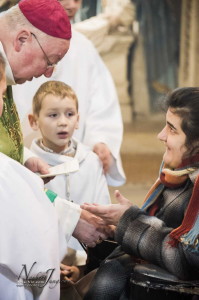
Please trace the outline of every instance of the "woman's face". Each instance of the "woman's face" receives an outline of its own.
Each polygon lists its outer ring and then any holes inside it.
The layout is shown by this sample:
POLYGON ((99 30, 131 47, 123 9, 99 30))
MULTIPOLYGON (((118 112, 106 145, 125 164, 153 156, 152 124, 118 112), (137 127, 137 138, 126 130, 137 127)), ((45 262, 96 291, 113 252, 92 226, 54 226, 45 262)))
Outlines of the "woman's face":
POLYGON ((173 113, 170 108, 169 108, 166 115, 166 125, 158 135, 159 140, 163 141, 165 145, 166 149, 166 150, 163 156, 163 160, 165 164, 169 167, 174 169, 178 167, 181 163, 183 158, 184 153, 188 150, 187 149, 185 145, 186 137, 185 133, 182 131, 181 124, 182 120, 178 115, 173 113))

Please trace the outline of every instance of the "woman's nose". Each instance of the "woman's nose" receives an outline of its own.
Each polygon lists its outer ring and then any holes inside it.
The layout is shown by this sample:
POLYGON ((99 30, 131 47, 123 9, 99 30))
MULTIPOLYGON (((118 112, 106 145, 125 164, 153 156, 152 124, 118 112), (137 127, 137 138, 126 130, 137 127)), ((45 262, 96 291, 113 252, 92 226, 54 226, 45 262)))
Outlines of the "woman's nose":
POLYGON ((166 141, 167 137, 166 129, 166 125, 162 130, 162 131, 158 133, 157 138, 161 141, 166 141))

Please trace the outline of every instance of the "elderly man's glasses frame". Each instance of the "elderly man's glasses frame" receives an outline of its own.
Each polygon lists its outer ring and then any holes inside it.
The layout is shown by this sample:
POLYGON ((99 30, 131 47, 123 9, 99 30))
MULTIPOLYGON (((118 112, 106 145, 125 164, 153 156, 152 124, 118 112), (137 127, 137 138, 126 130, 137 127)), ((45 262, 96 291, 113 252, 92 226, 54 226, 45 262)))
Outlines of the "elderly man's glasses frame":
POLYGON ((56 63, 52 63, 49 59, 46 53, 40 43, 35 34, 31 32, 32 36, 34 37, 43 53, 45 58, 47 62, 47 68, 54 68, 56 65, 56 63))

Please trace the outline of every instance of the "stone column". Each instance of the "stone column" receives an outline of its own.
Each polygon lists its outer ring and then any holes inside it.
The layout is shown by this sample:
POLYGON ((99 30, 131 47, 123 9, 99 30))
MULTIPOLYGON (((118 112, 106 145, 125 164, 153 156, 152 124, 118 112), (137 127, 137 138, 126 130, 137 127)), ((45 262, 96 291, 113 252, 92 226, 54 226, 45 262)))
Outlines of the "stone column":
POLYGON ((123 119, 125 123, 130 123, 132 120, 132 106, 130 96, 128 90, 129 83, 127 79, 127 68, 128 60, 127 60, 129 48, 134 38, 130 35, 117 35, 110 35, 106 37, 104 42, 107 44, 112 44, 110 51, 100 53, 102 58, 107 66, 111 73, 116 86, 117 91, 120 103, 123 119))
POLYGON ((147 74, 143 42, 143 37, 140 33, 137 38, 136 47, 134 51, 134 57, 132 61, 130 62, 131 64, 132 75, 131 82, 132 90, 131 94, 133 107, 133 117, 137 119, 142 119, 147 117, 148 118, 150 114, 150 104, 148 87, 147 80, 147 74))
POLYGON ((198 86, 199 84, 199 40, 198 36, 199 30, 199 18, 198 20, 199 12, 199 0, 182 0, 182 8, 181 31, 180 54, 179 82, 179 86, 198 86))

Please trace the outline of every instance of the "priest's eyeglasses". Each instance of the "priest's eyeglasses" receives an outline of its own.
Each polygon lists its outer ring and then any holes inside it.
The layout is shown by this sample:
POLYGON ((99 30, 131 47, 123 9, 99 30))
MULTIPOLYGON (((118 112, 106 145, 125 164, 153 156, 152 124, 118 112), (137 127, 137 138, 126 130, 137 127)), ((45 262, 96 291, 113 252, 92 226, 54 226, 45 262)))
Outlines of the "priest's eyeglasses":
POLYGON ((54 68, 57 64, 56 63, 52 63, 49 59, 46 53, 40 43, 35 34, 31 32, 32 36, 34 37, 43 53, 45 58, 47 62, 47 69, 52 68, 54 68))

